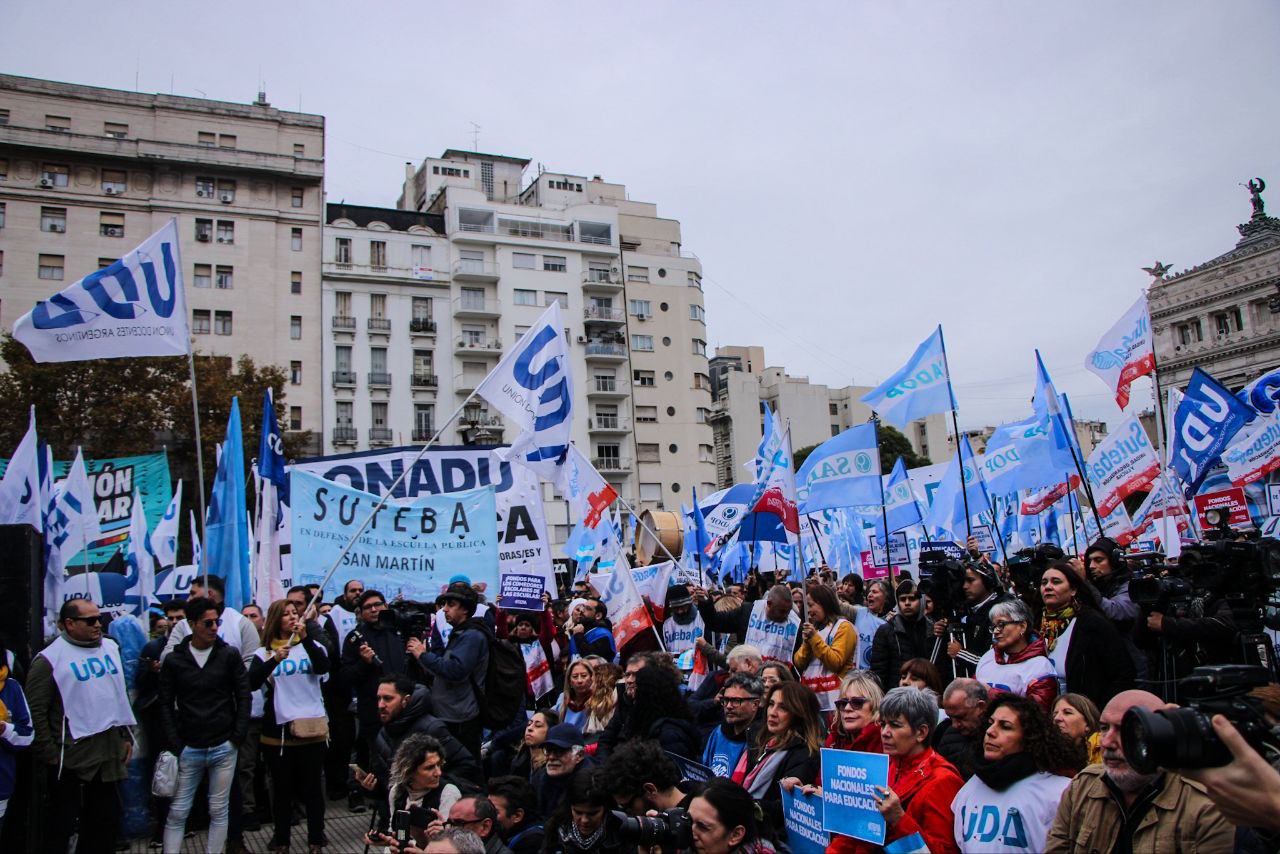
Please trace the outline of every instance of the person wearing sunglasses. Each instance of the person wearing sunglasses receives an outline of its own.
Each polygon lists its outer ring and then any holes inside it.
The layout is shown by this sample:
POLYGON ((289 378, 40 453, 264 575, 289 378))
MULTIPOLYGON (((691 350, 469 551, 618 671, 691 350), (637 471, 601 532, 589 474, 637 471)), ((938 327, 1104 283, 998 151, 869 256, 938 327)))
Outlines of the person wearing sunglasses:
POLYGON ((1034 616, 1029 606, 1021 600, 1015 599, 997 603, 990 610, 992 646, 979 660, 975 677, 994 693, 1009 693, 1030 698, 1039 704, 1047 715, 1051 713, 1054 700, 1058 694, 1058 684, 1053 664, 1046 656, 1046 646, 1044 640, 1034 637, 1033 627, 1034 616))
MULTIPOLYGON (((879 716, 879 705, 884 693, 874 674, 865 670, 854 670, 847 674, 842 682, 839 696, 834 702, 836 714, 824 744, 825 748, 875 753, 884 753, 879 716)), ((809 784, 793 776, 783 779, 780 784, 789 792, 798 784, 806 794, 821 794, 821 770, 809 784)))
POLYGON ((212 854, 222 852, 227 839, 230 792, 237 762, 238 748, 247 735, 251 706, 248 677, 239 652, 219 636, 221 621, 217 605, 212 599, 200 597, 188 601, 185 607, 186 622, 192 631, 162 663, 160 686, 160 714, 167 738, 179 758, 178 788, 170 808, 164 831, 164 852, 178 852, 182 846, 186 822, 200 783, 208 777, 210 822, 207 849, 212 854))
POLYGON ((78 813, 82 850, 114 851, 120 812, 117 785, 127 777, 126 766, 133 744, 129 728, 135 724, 124 678, 124 663, 115 641, 103 637, 102 616, 97 605, 84 598, 67 599, 58 615, 59 636, 33 659, 25 686, 35 739, 32 746, 37 758, 49 766, 50 803, 44 851, 66 853, 71 835, 76 831, 78 813))

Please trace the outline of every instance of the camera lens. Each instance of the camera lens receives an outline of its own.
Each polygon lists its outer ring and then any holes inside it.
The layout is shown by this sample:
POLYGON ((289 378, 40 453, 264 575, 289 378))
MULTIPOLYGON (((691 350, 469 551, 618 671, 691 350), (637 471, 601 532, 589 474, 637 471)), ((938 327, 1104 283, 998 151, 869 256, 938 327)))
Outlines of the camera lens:
POLYGON ((664 816, 629 816, 619 811, 613 811, 613 815, 620 819, 619 837, 623 840, 636 843, 641 846, 653 846, 662 843, 667 835, 668 829, 664 816))
POLYGON ((1231 760, 1230 753, 1217 737, 1207 716, 1195 708, 1150 711, 1134 707, 1125 713, 1121 725, 1122 748, 1127 762, 1139 773, 1152 774, 1159 768, 1190 769, 1222 766, 1231 760))

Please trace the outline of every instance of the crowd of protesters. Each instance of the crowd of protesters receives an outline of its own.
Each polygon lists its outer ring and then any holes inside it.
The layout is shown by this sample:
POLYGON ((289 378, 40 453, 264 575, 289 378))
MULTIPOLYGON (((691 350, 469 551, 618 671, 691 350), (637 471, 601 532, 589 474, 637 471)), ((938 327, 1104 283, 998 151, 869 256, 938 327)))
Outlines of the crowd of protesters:
MULTIPOLYGON (((926 585, 904 574, 872 581, 820 572, 799 583, 760 576, 722 587, 674 584, 654 607, 656 629, 618 650, 608 610, 586 577, 568 600, 546 600, 542 612, 504 611, 464 577, 454 577, 434 603, 397 603, 352 577, 328 602, 317 588, 295 587, 282 600, 228 609, 218 577, 193 584, 189 599, 165 603, 152 617, 152 638, 131 661, 105 632, 103 614, 87 599, 70 599, 58 613, 58 637, 18 675, 12 654, 0 653, 0 827, 15 784, 15 754, 34 750, 48 798, 45 850, 114 851, 119 835, 120 783, 138 744, 157 783, 151 806, 153 846, 176 853, 199 821, 211 852, 244 850, 244 832, 271 824, 271 851, 326 850, 326 799, 370 815, 369 847, 390 852, 768 852, 789 850, 782 792, 821 793, 823 748, 888 755, 888 783, 873 800, 886 825, 884 847, 833 831, 828 851, 1267 851, 1275 848, 1280 780, 1223 721, 1213 722, 1237 758, 1223 769, 1141 774, 1126 761, 1118 732, 1126 710, 1163 707, 1156 694, 1135 688, 1158 663, 1146 656, 1143 636, 1175 627, 1131 608, 1123 555, 1105 540, 1078 559, 1053 561, 1030 591, 1012 589, 1005 567, 977 557, 966 564, 961 609, 939 614, 926 585), (687 834, 645 841, 618 816, 653 816, 672 828, 687 818, 687 834), (525 679, 509 670, 513 652, 524 659, 525 679)), ((1274 725, 1280 718, 1280 686, 1256 691, 1274 725)))

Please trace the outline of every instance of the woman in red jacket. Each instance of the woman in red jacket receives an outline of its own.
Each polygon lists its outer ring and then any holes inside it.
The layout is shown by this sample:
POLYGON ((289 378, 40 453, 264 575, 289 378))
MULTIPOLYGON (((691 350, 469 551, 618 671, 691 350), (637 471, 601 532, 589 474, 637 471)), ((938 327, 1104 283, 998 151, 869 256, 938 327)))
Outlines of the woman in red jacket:
POLYGON ((890 854, 914 854, 925 851, 935 854, 960 854, 954 835, 954 819, 950 803, 964 783, 956 769, 929 746, 931 734, 938 721, 938 701, 932 692, 912 687, 898 687, 888 692, 880 704, 881 729, 884 752, 890 756, 888 788, 881 788, 876 804, 886 823, 886 845, 882 847, 834 834, 826 852, 886 852, 890 854))
POLYGON ((1047 657, 1047 648, 1043 639, 1035 638, 1033 634, 1034 616, 1029 606, 1021 600, 1015 599, 995 604, 990 610, 992 646, 978 661, 975 677, 994 693, 1008 693, 1029 698, 1038 703, 1047 714, 1051 714, 1054 702, 1058 694, 1058 683, 1053 664, 1047 657))

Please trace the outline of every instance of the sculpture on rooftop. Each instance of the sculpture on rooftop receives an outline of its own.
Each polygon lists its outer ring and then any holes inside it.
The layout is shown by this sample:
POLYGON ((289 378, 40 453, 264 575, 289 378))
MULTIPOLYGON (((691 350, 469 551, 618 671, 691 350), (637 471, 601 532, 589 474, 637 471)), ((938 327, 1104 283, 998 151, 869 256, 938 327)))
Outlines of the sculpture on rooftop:
POLYGON ((1253 215, 1253 219, 1260 219, 1265 217, 1265 204, 1261 194, 1266 188, 1266 183, 1262 178, 1258 177, 1250 180, 1246 186, 1250 190, 1253 215))

